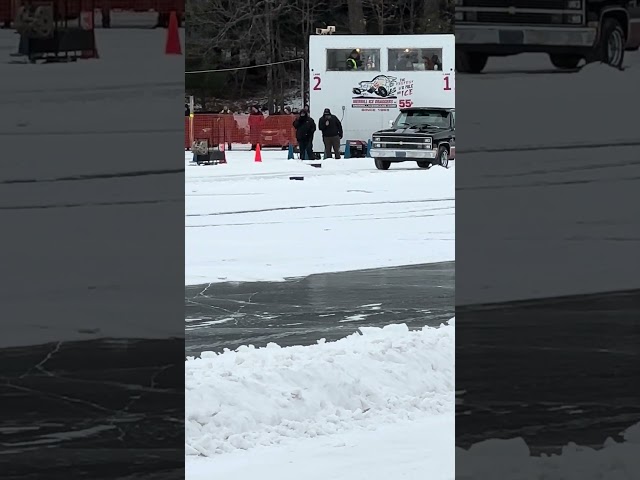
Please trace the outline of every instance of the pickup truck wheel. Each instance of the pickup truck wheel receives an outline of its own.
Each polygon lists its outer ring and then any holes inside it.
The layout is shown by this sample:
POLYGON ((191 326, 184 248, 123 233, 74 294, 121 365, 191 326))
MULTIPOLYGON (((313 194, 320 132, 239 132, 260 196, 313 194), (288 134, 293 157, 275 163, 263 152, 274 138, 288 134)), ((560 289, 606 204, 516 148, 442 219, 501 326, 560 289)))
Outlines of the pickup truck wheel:
POLYGON ((582 57, 578 55, 564 54, 550 54, 549 56, 552 64, 557 68, 571 70, 577 68, 578 65, 582 57))
POLYGON ((620 23, 615 18, 606 18, 603 22, 599 40, 594 52, 590 58, 593 63, 599 61, 621 70, 623 64, 626 40, 624 31, 620 23))
POLYGON ((440 165, 445 168, 448 168, 449 160, 449 156, 448 151, 444 146, 440 146, 438 149, 438 158, 437 156, 440 165))
POLYGON ((465 52, 458 50, 456 53, 456 70, 463 73, 468 73, 477 74, 482 72, 488 61, 488 55, 480 52, 465 52))
POLYGON ((428 161, 417 161, 417 163, 418 167, 424 169, 428 169, 431 167, 431 163, 428 161))
POLYGON ((379 159, 374 159, 374 162, 377 169, 382 170, 388 170, 390 167, 391 163, 392 162, 379 159))

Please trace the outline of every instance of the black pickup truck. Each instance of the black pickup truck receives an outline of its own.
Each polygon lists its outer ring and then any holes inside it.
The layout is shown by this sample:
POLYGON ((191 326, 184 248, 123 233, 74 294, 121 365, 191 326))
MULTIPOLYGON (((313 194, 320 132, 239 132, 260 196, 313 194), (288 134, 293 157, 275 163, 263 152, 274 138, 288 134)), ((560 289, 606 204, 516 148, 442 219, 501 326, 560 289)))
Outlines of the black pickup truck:
POLYGON ((625 50, 637 50, 640 46, 640 7, 637 0, 456 0, 455 22, 456 44, 456 71, 464 73, 479 73, 485 68, 489 56, 504 56, 530 52, 547 53, 553 65, 561 69, 575 69, 583 59, 587 62, 603 62, 618 68, 622 68, 625 50))
POLYGON ((372 136, 372 146, 370 154, 374 159, 376 168, 387 171, 392 163, 415 161, 419 167, 427 169, 435 164, 447 168, 450 160, 455 160, 455 109, 445 108, 435 108, 413 107, 401 109, 398 116, 389 129, 377 131, 372 136))

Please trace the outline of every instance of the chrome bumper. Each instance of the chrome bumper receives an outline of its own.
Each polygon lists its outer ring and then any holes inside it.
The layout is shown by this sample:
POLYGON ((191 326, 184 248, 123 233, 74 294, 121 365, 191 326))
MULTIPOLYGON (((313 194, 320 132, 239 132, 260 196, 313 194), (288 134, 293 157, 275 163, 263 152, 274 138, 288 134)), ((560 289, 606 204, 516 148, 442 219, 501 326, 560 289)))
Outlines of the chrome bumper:
POLYGON ((418 160, 427 159, 433 159, 437 158, 437 150, 429 150, 425 149, 419 150, 396 150, 389 148, 372 148, 370 152, 371 157, 378 158, 393 159, 393 161, 418 160))
POLYGON ((462 45, 512 45, 558 46, 581 47, 592 47, 596 41, 596 28, 582 28, 536 27, 488 25, 463 25, 457 24, 455 31, 456 43, 462 45))

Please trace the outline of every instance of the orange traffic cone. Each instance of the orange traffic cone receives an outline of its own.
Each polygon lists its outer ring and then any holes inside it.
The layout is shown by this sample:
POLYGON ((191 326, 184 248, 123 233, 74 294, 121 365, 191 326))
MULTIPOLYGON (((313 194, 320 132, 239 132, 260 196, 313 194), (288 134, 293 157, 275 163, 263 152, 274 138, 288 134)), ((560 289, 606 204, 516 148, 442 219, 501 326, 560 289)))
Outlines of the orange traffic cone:
POLYGON ((172 11, 170 15, 170 19, 168 28, 167 35, 165 50, 165 54, 169 55, 173 54, 178 55, 182 55, 178 26, 178 22, 176 12, 172 11))
POLYGON ((261 151, 260 145, 259 142, 256 146, 255 154, 255 158, 254 161, 257 162, 262 162, 261 151))
POLYGON ((221 164, 225 164, 227 163, 226 156, 225 144, 224 143, 219 145, 219 149, 221 150, 222 154, 221 158, 219 162, 221 164))

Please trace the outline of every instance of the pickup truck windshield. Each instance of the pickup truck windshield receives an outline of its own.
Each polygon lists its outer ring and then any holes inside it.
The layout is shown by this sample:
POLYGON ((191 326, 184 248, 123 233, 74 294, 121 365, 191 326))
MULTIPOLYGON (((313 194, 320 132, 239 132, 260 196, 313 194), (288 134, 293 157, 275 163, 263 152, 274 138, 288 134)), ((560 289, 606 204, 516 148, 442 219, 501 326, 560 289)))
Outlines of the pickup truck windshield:
POLYGON ((394 128, 403 128, 415 126, 427 126, 439 128, 448 128, 450 124, 449 116, 449 112, 440 110, 418 110, 414 111, 402 112, 400 114, 394 123, 394 128))

